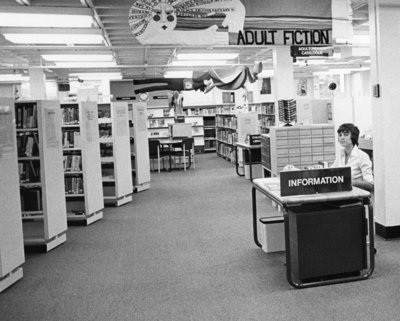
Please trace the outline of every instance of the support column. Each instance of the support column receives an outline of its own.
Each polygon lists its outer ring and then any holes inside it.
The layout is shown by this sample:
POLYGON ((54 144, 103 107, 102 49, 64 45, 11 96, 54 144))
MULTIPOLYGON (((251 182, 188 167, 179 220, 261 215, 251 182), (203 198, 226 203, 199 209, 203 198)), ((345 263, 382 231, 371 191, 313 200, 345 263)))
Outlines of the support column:
POLYGON ((371 83, 373 87, 379 84, 379 97, 372 97, 373 139, 373 151, 375 186, 374 207, 374 213, 376 224, 376 233, 385 238, 400 237, 400 195, 398 187, 400 179, 399 163, 400 157, 400 128, 399 124, 400 118, 400 111, 399 104, 400 94, 399 83, 400 65, 398 59, 398 53, 400 46, 396 40, 400 38, 400 2, 396 0, 369 0, 369 16, 371 40, 371 83))
POLYGON ((46 98, 45 76, 42 68, 31 68, 29 69, 30 83, 30 99, 35 100, 45 100, 46 98))
POLYGON ((275 47, 273 50, 273 60, 274 80, 275 96, 276 100, 286 99, 294 99, 294 86, 293 63, 293 59, 290 54, 290 46, 286 46, 282 47, 275 47))

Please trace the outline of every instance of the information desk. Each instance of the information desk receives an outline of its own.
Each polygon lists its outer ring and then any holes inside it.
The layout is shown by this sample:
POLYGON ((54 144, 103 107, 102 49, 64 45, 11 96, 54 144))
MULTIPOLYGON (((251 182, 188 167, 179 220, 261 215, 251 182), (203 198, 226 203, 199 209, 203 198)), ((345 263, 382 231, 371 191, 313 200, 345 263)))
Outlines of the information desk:
POLYGON ((261 145, 251 145, 244 143, 243 143, 238 142, 234 144, 235 148, 235 161, 236 171, 238 176, 243 176, 246 174, 239 173, 239 168, 238 153, 237 151, 238 147, 243 149, 243 169, 245 165, 245 160, 247 159, 246 154, 247 151, 248 155, 248 161, 250 177, 250 180, 253 181, 252 171, 252 167, 253 163, 254 153, 252 155, 252 151, 258 151, 260 155, 260 161, 258 162, 261 162, 261 145))
POLYGON ((256 245, 261 247, 257 234, 257 214, 256 191, 260 192, 279 205, 282 209, 284 220, 287 280, 294 287, 301 288, 367 279, 374 271, 374 246, 373 209, 370 200, 370 193, 361 189, 353 187, 352 191, 290 196, 282 197, 280 193, 280 178, 261 178, 253 180, 252 195, 253 221, 253 234, 256 245))

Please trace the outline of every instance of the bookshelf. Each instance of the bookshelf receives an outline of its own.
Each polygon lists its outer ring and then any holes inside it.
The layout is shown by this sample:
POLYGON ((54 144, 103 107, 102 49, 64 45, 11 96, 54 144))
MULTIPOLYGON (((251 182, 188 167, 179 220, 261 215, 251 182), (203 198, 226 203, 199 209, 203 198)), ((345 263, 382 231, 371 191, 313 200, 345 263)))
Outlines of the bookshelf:
POLYGON ((192 136, 194 139, 194 143, 196 152, 200 152, 204 151, 205 142, 204 133, 204 120, 203 116, 199 115, 195 115, 193 116, 184 116, 184 122, 192 125, 192 136))
POLYGON ((78 221, 88 225, 100 220, 103 216, 104 203, 103 198, 102 181, 100 159, 100 150, 98 132, 97 103, 88 101, 87 102, 63 103, 60 105, 62 113, 62 129, 63 163, 65 187, 65 192, 68 222, 78 221))
POLYGON ((99 137, 103 190, 103 196, 105 205, 112 205, 119 206, 132 201, 133 186, 132 179, 132 175, 127 175, 132 172, 130 138, 129 127, 128 104, 127 102, 122 101, 120 102, 104 103, 98 104, 99 137))
POLYGON ((24 242, 26 246, 43 246, 47 252, 65 242, 66 238, 67 223, 63 168, 61 129, 61 112, 59 102, 53 101, 37 100, 39 101, 21 101, 15 102, 18 163, 20 183, 21 208, 22 212, 24 242))
POLYGON ((146 102, 137 102, 133 103, 128 103, 129 117, 132 124, 130 128, 130 135, 133 140, 131 144, 132 170, 134 170, 134 175, 133 179, 136 192, 144 191, 150 188, 150 164, 149 157, 148 134, 146 123, 147 123, 147 106, 146 102))
POLYGON ((24 254, 23 233, 21 217, 21 210, 19 188, 19 181, 17 161, 16 134, 14 123, 15 116, 14 105, 14 99, 0 98, 0 165, 2 169, 0 173, 1 188, 0 197, 2 208, 0 216, 0 293, 23 277, 23 270, 22 266, 25 260, 24 254))
MULTIPOLYGON (((226 114, 216 114, 216 120, 217 154, 222 157, 231 162, 236 162, 234 144, 237 142, 244 142, 248 134, 259 134, 259 114, 255 112, 250 113, 226 114)), ((239 158, 238 160, 239 166, 242 166, 242 154, 241 152, 237 154, 239 158)))

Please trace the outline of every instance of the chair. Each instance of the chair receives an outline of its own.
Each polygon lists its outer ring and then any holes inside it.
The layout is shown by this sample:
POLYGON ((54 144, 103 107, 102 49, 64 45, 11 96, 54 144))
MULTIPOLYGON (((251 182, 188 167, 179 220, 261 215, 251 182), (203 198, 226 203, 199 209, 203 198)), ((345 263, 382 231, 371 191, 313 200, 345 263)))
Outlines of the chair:
POLYGON ((173 156, 175 157, 179 157, 179 162, 181 167, 182 161, 182 157, 183 159, 184 170, 189 169, 193 163, 193 168, 195 168, 195 158, 194 139, 195 138, 191 137, 189 138, 183 138, 182 141, 181 146, 181 150, 173 152, 173 156), (189 162, 187 167, 186 165, 186 156, 188 156, 188 160, 189 162))
MULTIPOLYGON (((149 140, 149 155, 150 161, 152 161, 157 160, 158 170, 159 173, 160 171, 160 141, 158 140, 149 140)), ((153 167, 154 169, 154 166, 153 167)))

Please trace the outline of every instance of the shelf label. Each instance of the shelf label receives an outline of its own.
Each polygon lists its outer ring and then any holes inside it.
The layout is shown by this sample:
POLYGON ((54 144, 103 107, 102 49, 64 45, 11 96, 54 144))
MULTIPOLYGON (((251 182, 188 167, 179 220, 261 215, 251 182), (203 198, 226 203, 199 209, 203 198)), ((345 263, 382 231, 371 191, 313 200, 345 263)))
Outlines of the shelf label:
POLYGON ((44 111, 45 116, 46 140, 46 147, 49 148, 59 148, 61 144, 60 143, 60 138, 61 132, 58 130, 56 130, 56 118, 58 116, 57 111, 51 108, 45 108, 44 111), (60 132, 60 134, 57 133, 60 132))
POLYGON ((288 196, 323 193, 346 191, 352 191, 351 168, 349 167, 340 167, 338 168, 330 168, 318 169, 304 170, 284 171, 280 172, 280 176, 281 196, 288 196))

